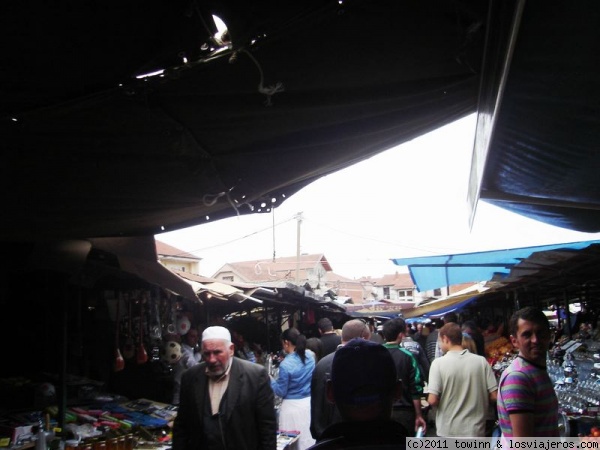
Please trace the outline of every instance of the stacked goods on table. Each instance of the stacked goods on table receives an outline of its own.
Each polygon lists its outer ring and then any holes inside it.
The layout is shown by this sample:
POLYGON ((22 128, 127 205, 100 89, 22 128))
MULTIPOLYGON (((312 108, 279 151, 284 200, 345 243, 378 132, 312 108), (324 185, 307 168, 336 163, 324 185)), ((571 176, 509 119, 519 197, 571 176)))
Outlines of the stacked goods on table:
POLYGON ((492 367, 496 376, 499 377, 503 370, 507 367, 517 354, 512 344, 508 338, 501 336, 486 344, 485 349, 486 358, 488 362, 492 367))

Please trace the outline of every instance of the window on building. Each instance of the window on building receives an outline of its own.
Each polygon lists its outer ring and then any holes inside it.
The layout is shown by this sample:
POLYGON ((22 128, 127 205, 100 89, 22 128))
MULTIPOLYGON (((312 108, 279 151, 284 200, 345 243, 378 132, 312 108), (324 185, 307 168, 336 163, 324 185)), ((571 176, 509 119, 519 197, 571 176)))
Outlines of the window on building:
POLYGON ((388 287, 383 287, 383 296, 385 299, 389 299, 390 297, 390 288, 388 287))
POLYGON ((223 281, 227 281, 232 282, 234 281, 234 277, 232 276, 225 276, 221 279, 223 279, 223 281))
POLYGON ((413 291, 411 290, 399 290, 398 293, 399 298, 402 299, 412 299, 413 293, 413 291))

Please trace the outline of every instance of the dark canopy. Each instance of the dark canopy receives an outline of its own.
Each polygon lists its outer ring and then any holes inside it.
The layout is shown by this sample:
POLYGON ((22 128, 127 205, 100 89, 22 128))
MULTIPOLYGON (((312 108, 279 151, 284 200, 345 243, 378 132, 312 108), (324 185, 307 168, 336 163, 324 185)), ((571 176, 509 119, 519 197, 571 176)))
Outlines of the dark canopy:
POLYGON ((540 0, 512 1, 492 0, 485 63, 483 68, 474 162, 472 168, 470 200, 475 202, 478 184, 481 199, 514 212, 555 226, 586 232, 600 232, 600 185, 598 178, 600 159, 600 85, 597 81, 600 74, 600 3, 593 0, 579 0, 573 3, 540 0))
POLYGON ((276 1, 208 2, 165 0, 82 2, 75 0, 58 3, 2 2, 3 66, 1 77, 4 214, 0 238, 104 236, 154 234, 229 216, 269 210, 310 182, 475 111, 486 7, 478 0, 408 2, 392 0, 280 2, 276 1), (229 25, 233 48, 216 54, 207 29, 213 11, 229 25), (134 78, 164 68, 162 76, 134 78))
POLYGON ((558 0, 517 2, 470 0, 351 0, 286 2, 253 0, 146 0, 90 2, 71 0, 56 2, 1 1, 2 67, 0 74, 0 129, 3 151, 1 240, 151 235, 238 214, 267 211, 310 182, 474 112, 480 101, 480 117, 476 148, 489 149, 477 163, 481 173, 473 178, 472 203, 480 196, 542 220, 581 230, 598 230, 597 210, 599 189, 594 178, 598 163, 598 19, 600 4, 592 0, 568 4, 558 0), (230 34, 215 41, 212 13, 224 19, 230 34), (560 208, 542 201, 565 203, 560 208), (505 203, 518 197, 522 203, 505 203))

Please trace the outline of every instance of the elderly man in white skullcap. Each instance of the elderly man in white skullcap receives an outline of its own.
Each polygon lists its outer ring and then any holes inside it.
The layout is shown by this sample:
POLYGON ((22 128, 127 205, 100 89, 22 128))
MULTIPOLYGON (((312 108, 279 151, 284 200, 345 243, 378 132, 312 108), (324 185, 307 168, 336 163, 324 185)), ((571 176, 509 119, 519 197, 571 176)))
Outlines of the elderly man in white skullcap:
POLYGON ((229 330, 220 326, 210 326, 203 331, 201 344, 202 362, 186 370, 182 377, 179 410, 173 426, 173 450, 196 450, 200 448, 210 450, 276 450, 277 422, 274 401, 274 396, 267 371, 262 365, 253 363, 234 356, 234 348, 229 330))

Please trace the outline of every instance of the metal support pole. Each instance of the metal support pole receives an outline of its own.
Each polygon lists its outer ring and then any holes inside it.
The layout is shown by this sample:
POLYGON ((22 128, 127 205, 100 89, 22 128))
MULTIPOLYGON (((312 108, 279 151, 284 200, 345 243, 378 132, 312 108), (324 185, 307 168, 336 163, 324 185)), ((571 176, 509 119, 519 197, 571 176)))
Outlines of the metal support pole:
POLYGON ((300 240, 301 234, 301 225, 303 217, 302 216, 302 212, 299 212, 295 217, 297 221, 297 243, 296 258, 295 285, 299 285, 300 258, 301 244, 300 246, 301 238, 300 240))

